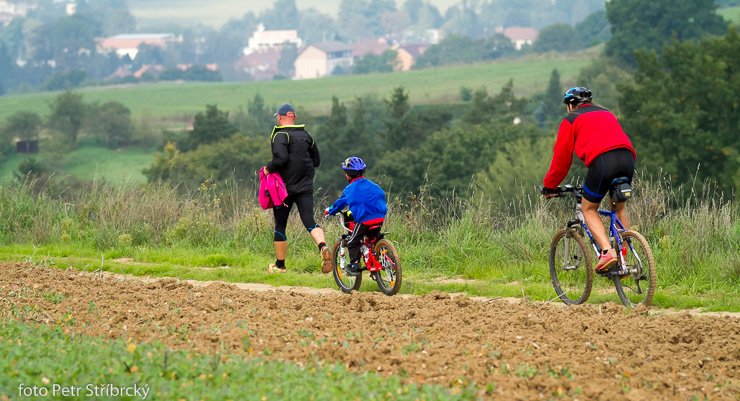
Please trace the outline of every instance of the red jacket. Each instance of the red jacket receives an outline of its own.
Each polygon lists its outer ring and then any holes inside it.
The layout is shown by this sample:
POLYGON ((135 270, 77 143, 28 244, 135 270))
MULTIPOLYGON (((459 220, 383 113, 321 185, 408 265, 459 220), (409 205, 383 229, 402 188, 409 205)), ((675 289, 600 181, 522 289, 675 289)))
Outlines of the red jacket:
POLYGON ((614 115, 606 109, 586 103, 567 115, 560 125, 556 143, 554 147, 554 155, 548 172, 544 180, 544 186, 551 189, 555 189, 567 175, 571 165, 573 152, 589 167, 595 158, 608 151, 619 148, 627 148, 637 157, 629 139, 622 129, 614 115))

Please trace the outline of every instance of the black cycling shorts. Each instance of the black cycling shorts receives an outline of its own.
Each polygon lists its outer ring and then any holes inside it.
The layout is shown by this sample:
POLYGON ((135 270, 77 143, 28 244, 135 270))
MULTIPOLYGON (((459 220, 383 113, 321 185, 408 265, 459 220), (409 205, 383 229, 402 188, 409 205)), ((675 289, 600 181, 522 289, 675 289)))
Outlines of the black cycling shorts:
POLYGON ((631 184, 634 172, 634 155, 628 148, 618 148, 603 153, 595 158, 589 168, 584 181, 584 186, 583 197, 587 200, 594 203, 599 203, 611 188, 613 180, 620 177, 627 177, 631 184))

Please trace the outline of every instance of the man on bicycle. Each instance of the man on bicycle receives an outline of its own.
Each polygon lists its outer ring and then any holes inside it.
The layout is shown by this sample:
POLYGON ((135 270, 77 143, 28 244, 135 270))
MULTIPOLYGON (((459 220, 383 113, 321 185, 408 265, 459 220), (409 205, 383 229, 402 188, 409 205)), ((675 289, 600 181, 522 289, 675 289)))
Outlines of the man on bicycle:
MULTIPOLYGON (((599 204, 612 186, 613 179, 626 176, 631 184, 636 154, 629 139, 622 129, 615 116, 606 109, 592 104, 592 92, 584 87, 575 87, 566 91, 563 102, 567 106, 568 114, 560 125, 550 168, 544 180, 543 195, 548 199, 555 193, 558 186, 567 175, 571 165, 573 152, 583 161, 588 169, 583 186, 582 212, 587 226, 602 249, 598 264, 595 269, 598 272, 606 271, 617 262, 617 255, 609 241, 603 224, 598 213, 599 204)), ((616 214, 627 230, 629 228, 625 211, 625 201, 616 204, 616 214)))
POLYGON ((340 198, 334 202, 332 206, 325 211, 324 215, 334 215, 348 205, 354 219, 355 225, 347 244, 350 262, 347 274, 354 276, 361 274, 360 265, 360 251, 362 244, 362 240, 365 236, 378 234, 387 214, 387 206, 384 191, 375 183, 364 177, 366 165, 360 157, 349 157, 342 164, 345 177, 350 184, 345 188, 340 198))

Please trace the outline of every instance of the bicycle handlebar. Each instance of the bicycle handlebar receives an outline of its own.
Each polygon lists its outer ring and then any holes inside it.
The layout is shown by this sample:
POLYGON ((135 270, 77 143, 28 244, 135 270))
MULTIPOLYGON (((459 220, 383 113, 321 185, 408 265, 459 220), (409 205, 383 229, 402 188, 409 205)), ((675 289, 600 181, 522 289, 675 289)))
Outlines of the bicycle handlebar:
POLYGON ((583 187, 566 184, 564 187, 558 186, 554 191, 546 188, 542 186, 538 186, 540 193, 544 195, 548 194, 552 197, 562 197, 569 193, 574 193, 579 196, 583 190, 583 187))

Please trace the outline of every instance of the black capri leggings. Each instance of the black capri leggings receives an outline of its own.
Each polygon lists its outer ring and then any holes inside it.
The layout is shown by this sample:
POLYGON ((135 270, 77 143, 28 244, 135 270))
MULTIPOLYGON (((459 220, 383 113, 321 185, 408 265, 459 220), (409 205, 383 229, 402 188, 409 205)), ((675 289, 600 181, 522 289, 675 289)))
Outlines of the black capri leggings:
POLYGON ((310 232, 315 228, 319 227, 314 219, 313 212, 313 194, 309 193, 290 195, 285 199, 285 206, 276 206, 273 208, 275 223, 274 242, 287 241, 286 231, 287 223, 293 204, 296 204, 301 220, 305 228, 310 232))

